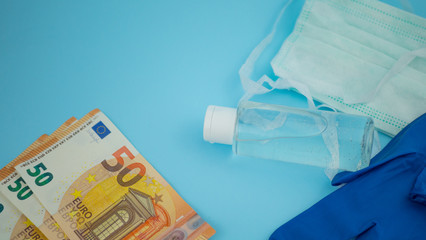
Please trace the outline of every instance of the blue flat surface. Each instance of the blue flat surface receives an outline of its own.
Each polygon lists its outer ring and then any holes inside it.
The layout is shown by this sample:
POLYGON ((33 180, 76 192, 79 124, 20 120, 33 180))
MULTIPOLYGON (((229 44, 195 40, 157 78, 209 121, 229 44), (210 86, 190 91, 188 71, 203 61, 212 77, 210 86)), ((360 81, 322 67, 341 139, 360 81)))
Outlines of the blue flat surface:
MULTIPOLYGON (((0 0, 0 153, 0 167, 4 166, 42 134, 52 132, 71 116, 81 117, 94 108, 100 108, 148 160, 195 210, 217 230, 213 240, 244 239, 267 239, 276 228, 300 213, 334 190, 322 169, 280 162, 233 156, 230 146, 209 144, 202 139, 203 120, 206 107, 210 104, 235 107, 243 92, 237 72, 251 51, 270 31, 273 23, 285 1, 281 0, 189 1, 147 1, 22 1, 0 0)), ((273 101, 295 106, 305 106, 305 100, 293 92, 281 91, 269 95, 273 101)), ((414 12, 426 17, 426 1, 413 1, 414 12)), ((288 18, 294 22, 297 15, 297 7, 289 12, 288 18)), ((399 7, 399 1, 385 1, 399 7)), ((390 139, 381 135, 382 144, 390 139)), ((291 25, 284 29, 291 31, 291 25)))

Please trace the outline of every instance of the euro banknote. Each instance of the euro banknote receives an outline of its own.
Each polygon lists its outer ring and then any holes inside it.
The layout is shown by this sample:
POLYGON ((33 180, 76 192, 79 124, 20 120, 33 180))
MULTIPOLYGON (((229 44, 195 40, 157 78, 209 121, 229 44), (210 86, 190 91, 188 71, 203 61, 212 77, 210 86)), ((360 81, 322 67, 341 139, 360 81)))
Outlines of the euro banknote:
MULTIPOLYGON (((0 192, 17 208, 24 214, 27 219, 37 227, 48 239, 55 240, 66 240, 68 239, 65 234, 50 214, 45 209, 26 184, 25 182, 17 171, 15 171, 14 166, 26 160, 27 155, 32 151, 40 146, 48 137, 45 133, 32 144, 22 153, 12 161, 0 170, 0 192)), ((55 136, 63 131, 78 120, 74 117, 69 119, 51 134, 55 136)))
POLYGON ((39 240, 47 240, 43 233, 23 214, 0 192, 0 239, 9 240, 26 240, 30 239, 39 240))
POLYGON ((28 155, 28 160, 14 167, 32 191, 70 239, 104 240, 115 239, 127 239, 202 240, 210 238, 216 231, 207 223, 190 207, 134 147, 105 115, 97 109, 88 114, 63 132, 55 136, 49 136, 44 144, 28 155))

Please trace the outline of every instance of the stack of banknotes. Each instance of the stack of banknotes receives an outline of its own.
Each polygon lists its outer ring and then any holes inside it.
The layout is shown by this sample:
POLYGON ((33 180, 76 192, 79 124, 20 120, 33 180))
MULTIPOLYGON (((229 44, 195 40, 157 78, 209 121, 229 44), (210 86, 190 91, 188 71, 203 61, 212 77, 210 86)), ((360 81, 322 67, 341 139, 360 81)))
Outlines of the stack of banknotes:
POLYGON ((204 240, 210 238, 215 232, 176 192, 152 166, 143 157, 101 111, 95 109, 79 120, 71 118, 50 135, 43 135, 12 161, 0 170, 0 240, 48 239, 57 240, 61 239, 84 240, 114 240, 119 239, 204 240))

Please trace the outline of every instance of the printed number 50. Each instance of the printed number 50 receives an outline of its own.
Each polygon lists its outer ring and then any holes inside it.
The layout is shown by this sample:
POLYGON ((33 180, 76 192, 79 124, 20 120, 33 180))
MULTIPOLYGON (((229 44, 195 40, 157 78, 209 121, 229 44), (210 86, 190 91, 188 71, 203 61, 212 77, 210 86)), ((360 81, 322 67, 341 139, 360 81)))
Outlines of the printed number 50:
POLYGON ((131 186, 140 180, 145 174, 146 170, 145 166, 140 163, 132 163, 127 166, 123 169, 122 169, 124 165, 124 161, 123 157, 121 157, 122 154, 126 154, 131 160, 135 158, 134 156, 129 150, 126 146, 124 146, 118 150, 114 153, 112 155, 116 158, 117 162, 115 165, 110 165, 106 160, 102 161, 102 166, 106 169, 111 172, 115 172, 121 170, 118 174, 117 176, 117 180, 118 184, 124 187, 128 187, 131 186), (131 179, 127 181, 124 181, 124 177, 134 169, 138 169, 139 171, 137 175, 131 179))
POLYGON ((49 172, 45 172, 41 174, 42 169, 43 171, 47 170, 47 169, 43 163, 39 163, 38 165, 34 166, 34 171, 31 170, 33 169, 27 169, 27 173, 32 177, 36 177, 35 182, 37 186, 43 186, 49 183, 53 178, 53 174, 49 172))
POLYGON ((20 200, 24 200, 31 196, 34 193, 30 190, 29 186, 26 186, 26 183, 22 177, 20 177, 14 181, 15 186, 12 185, 12 184, 8 186, 8 190, 12 192, 18 192, 17 194, 17 198, 20 200))

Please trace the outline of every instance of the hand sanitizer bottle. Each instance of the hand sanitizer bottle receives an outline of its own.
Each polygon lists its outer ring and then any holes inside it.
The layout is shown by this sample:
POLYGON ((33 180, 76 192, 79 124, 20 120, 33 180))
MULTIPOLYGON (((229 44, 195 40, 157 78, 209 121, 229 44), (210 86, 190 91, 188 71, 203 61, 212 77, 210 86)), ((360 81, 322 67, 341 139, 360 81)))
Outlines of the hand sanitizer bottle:
POLYGON ((337 156, 337 169, 341 170, 354 171, 361 169, 369 165, 373 139, 374 124, 370 117, 335 112, 293 108, 279 105, 275 105, 246 101, 242 101, 237 109, 217 106, 209 106, 205 115, 203 139, 212 143, 219 143, 233 145, 233 149, 236 154, 241 155, 317 166, 325 168, 330 167, 330 161, 337 156))

